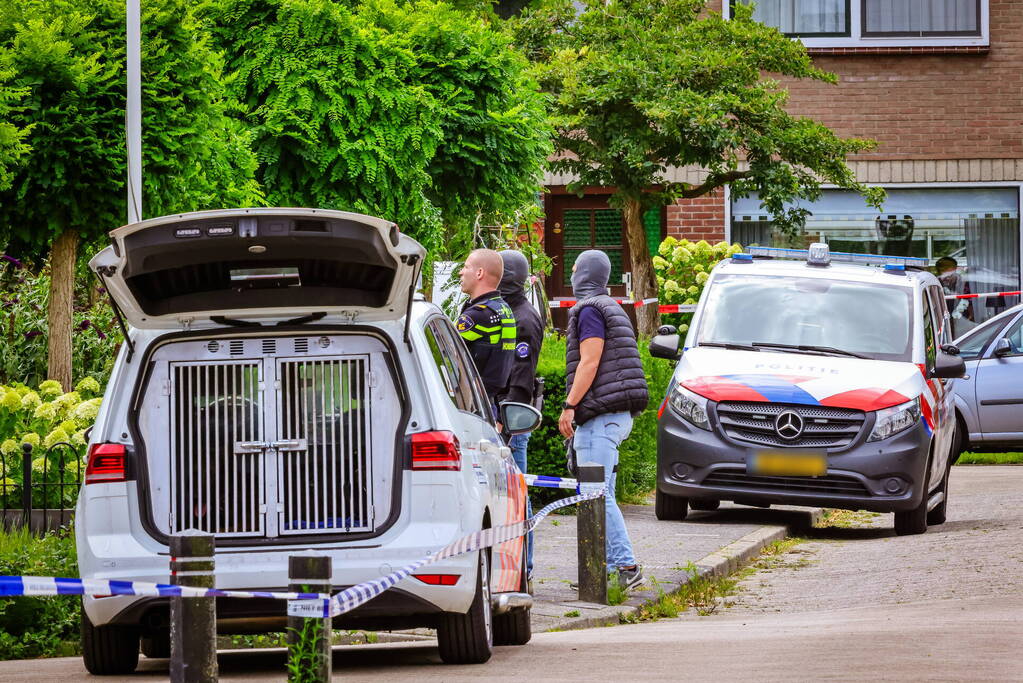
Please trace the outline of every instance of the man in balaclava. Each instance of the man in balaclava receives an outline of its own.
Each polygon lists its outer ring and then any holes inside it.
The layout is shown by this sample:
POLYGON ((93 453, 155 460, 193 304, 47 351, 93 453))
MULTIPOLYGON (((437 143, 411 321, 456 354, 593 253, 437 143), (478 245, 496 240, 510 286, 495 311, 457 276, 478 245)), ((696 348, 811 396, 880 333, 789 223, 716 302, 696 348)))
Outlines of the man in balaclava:
POLYGON ((631 431, 634 417, 645 409, 649 396, 634 329, 624 309, 606 293, 611 267, 609 257, 603 251, 587 250, 579 255, 572 270, 572 284, 577 303, 569 311, 566 359, 566 399, 558 428, 566 438, 572 437, 577 461, 603 464, 607 489, 605 498, 606 516, 607 564, 610 571, 617 571, 620 586, 627 589, 641 584, 645 580, 635 558, 624 520, 615 498, 616 472, 619 458, 617 449, 631 431))
MULTIPOLYGON (((509 401, 537 405, 540 391, 536 377, 536 368, 543 340, 543 324, 536 309, 527 299, 525 287, 529 271, 528 261, 523 254, 513 249, 500 252, 504 267, 502 278, 498 290, 505 302, 511 307, 516 323, 516 342, 514 359, 507 389, 498 399, 498 403, 509 401)), ((513 435, 508 442, 515 461, 521 472, 527 472, 527 449, 530 433, 513 435)), ((527 539, 527 576, 531 577, 533 564, 533 537, 531 532, 527 539)), ((527 514, 532 514, 527 499, 527 514)))

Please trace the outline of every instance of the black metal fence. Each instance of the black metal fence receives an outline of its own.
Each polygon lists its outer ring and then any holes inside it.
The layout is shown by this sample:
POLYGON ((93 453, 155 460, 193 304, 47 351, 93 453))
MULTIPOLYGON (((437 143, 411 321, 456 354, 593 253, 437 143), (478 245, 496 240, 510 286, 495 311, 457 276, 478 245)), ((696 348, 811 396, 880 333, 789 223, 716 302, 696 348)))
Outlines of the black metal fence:
POLYGON ((67 442, 58 442, 47 448, 36 449, 29 443, 22 444, 22 453, 0 454, 0 524, 5 528, 26 526, 36 533, 42 533, 68 524, 72 520, 74 506, 84 477, 84 446, 79 447, 67 442))

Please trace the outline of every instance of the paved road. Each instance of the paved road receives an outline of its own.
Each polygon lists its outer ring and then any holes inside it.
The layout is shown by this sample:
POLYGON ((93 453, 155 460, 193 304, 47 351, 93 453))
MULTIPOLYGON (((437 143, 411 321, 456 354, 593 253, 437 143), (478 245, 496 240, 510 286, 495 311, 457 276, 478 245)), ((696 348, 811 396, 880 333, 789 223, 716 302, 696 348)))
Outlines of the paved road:
MULTIPOLYGON (((400 677, 427 680, 477 679, 602 680, 659 679, 791 681, 842 680, 1023 680, 1023 471, 1023 467, 974 467, 953 469, 948 523, 921 536, 897 539, 892 533, 890 515, 857 517, 857 528, 821 529, 780 559, 776 566, 748 577, 732 605, 706 618, 688 614, 674 620, 581 631, 538 634, 526 648, 499 648, 489 665, 468 667, 443 667, 431 642, 348 647, 335 650, 335 671, 338 679, 393 680, 400 677)), ((222 680, 283 680, 283 656, 280 652, 221 654, 222 680)), ((78 658, 2 664, 0 674, 2 681, 78 680, 84 677, 78 658)), ((164 679, 165 660, 144 661, 141 674, 126 680, 164 679)), ((763 522, 776 522, 777 511, 761 511, 763 522)), ((709 529, 716 515, 704 516, 709 529)))

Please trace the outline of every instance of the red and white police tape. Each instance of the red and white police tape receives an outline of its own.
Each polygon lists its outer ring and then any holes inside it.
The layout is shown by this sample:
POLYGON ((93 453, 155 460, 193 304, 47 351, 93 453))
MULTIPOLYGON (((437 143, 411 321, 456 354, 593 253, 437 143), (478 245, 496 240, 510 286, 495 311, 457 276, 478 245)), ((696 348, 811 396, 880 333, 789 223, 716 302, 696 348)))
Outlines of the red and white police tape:
POLYGON ((970 294, 950 295, 946 295, 944 299, 963 299, 986 298, 990 298, 1004 296, 1020 296, 1023 290, 1017 290, 1015 291, 993 292, 970 294))
MULTIPOLYGON (((622 306, 631 305, 637 308, 657 302, 658 298, 650 298, 639 300, 635 300, 624 298, 615 298, 614 300, 622 306)), ((560 300, 553 300, 549 301, 549 308, 570 308, 576 304, 579 300, 565 299, 560 300)))

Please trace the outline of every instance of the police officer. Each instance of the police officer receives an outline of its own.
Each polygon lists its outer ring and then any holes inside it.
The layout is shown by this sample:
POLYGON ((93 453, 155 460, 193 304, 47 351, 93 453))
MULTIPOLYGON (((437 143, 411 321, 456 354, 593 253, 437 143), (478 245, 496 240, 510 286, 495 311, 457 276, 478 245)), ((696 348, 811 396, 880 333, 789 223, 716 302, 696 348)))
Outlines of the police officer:
MULTIPOLYGON (((515 318, 517 333, 514 360, 507 388, 499 398, 500 402, 511 401, 535 405, 538 401, 539 388, 536 379, 536 369, 543 340, 543 324, 537 311, 526 297, 525 286, 529 268, 525 256, 518 251, 506 250, 499 253, 505 265, 498 292, 511 308, 515 318)), ((521 472, 527 472, 527 449, 530 433, 513 435, 508 442, 515 461, 521 472)), ((527 577, 531 577, 533 564, 533 538, 530 532, 527 543, 527 577)))
POLYGON ((507 387, 515 353, 516 337, 516 325, 512 310, 497 291, 503 272, 503 263, 500 255, 495 251, 487 249, 477 249, 468 256, 460 272, 461 288, 471 298, 463 307, 456 324, 459 333, 465 342, 479 372, 491 403, 495 407, 497 398, 507 387))

